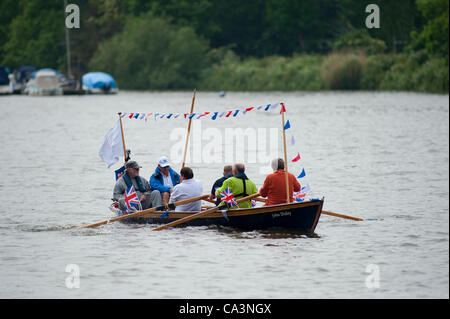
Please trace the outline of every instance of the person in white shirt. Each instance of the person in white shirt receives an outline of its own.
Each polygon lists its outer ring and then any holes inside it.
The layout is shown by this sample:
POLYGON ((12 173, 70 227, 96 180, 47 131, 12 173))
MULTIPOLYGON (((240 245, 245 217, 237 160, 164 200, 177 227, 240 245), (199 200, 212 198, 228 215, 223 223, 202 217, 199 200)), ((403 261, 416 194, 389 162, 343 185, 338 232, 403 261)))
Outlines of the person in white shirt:
MULTIPOLYGON (((193 179, 194 175, 192 169, 188 167, 183 167, 180 172, 181 178, 181 183, 175 186, 171 194, 169 203, 172 203, 202 195, 203 191, 202 183, 200 181, 193 179)), ((199 200, 188 204, 180 205, 176 207, 175 211, 186 211, 201 212, 201 201, 199 200)))

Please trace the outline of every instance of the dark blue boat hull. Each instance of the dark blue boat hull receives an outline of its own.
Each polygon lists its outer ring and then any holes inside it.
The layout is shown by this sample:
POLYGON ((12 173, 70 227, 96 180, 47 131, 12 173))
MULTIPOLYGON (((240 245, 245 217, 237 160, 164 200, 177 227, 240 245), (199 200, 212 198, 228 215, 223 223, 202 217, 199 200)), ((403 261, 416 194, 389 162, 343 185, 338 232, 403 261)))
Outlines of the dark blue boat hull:
MULTIPOLYGON (((317 200, 319 201, 295 203, 244 209, 231 210, 224 212, 219 212, 213 213, 205 217, 197 218, 181 224, 177 227, 194 226, 205 226, 216 225, 220 226, 233 227, 246 230, 254 230, 274 228, 282 228, 300 230, 298 231, 312 232, 315 230, 321 214, 323 204, 323 200, 317 200)), ((169 212, 166 217, 162 212, 155 212, 136 218, 128 218, 123 220, 124 223, 138 223, 165 224, 195 213, 196 212, 169 212)))

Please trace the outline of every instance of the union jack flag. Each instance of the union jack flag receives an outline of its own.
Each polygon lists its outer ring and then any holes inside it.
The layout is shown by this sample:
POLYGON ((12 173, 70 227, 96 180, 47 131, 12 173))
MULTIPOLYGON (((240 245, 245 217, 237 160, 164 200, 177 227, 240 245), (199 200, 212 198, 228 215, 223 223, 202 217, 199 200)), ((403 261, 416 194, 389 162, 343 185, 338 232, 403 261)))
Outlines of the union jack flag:
POLYGON ((229 187, 228 186, 225 190, 220 193, 221 197, 221 202, 226 202, 229 206, 233 207, 237 207, 238 205, 236 200, 234 196, 229 187))
POLYGON ((134 188, 134 186, 130 186, 125 192, 125 202, 127 207, 127 211, 131 211, 131 208, 136 206, 139 207, 140 203, 140 201, 134 188))
POLYGON ((296 192, 298 193, 294 193, 293 196, 296 201, 300 202, 304 200, 306 195, 306 193, 300 192, 296 192))

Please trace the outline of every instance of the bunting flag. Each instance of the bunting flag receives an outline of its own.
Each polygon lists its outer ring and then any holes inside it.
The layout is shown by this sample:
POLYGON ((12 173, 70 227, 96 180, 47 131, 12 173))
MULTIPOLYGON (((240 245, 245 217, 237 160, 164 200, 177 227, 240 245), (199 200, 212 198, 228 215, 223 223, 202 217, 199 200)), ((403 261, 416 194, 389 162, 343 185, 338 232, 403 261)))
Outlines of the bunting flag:
POLYGON ((286 125, 285 123, 284 130, 290 129, 289 128, 291 127, 290 124, 289 120, 287 120, 286 125))
POLYGON ((212 118, 212 120, 216 120, 217 116, 218 116, 218 112, 214 112, 214 114, 212 118))
POLYGON ((290 145, 293 146, 295 145, 295 140, 293 135, 291 138, 290 145))
POLYGON ((299 179, 305 177, 306 175, 304 168, 303 168, 301 173, 300 174, 297 178, 299 179))
POLYGON ((284 104, 285 103, 280 103, 281 105, 281 109, 280 114, 283 113, 287 112, 286 111, 284 104))
POLYGON ((292 158, 292 162, 296 162, 300 160, 301 158, 299 152, 296 157, 293 159, 292 158))

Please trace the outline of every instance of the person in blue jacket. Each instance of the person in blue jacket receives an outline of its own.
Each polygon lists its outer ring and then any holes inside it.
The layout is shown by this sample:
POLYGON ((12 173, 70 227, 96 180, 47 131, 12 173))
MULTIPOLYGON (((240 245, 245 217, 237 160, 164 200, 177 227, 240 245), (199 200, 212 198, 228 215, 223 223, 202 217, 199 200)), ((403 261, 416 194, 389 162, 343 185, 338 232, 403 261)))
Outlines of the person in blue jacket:
POLYGON ((163 204, 168 204, 170 198, 170 194, 172 191, 174 186, 180 183, 180 175, 173 170, 170 166, 169 160, 166 156, 162 156, 158 162, 158 167, 155 169, 155 173, 151 176, 149 181, 150 185, 153 190, 157 190, 161 193, 162 199, 163 204))

